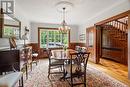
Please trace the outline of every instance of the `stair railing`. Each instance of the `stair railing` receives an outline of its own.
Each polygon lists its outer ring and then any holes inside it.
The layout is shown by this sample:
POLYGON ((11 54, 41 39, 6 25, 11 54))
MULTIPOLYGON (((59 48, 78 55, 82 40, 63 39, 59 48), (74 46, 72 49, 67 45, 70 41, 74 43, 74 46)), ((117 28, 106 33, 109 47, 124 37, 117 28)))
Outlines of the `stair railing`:
POLYGON ((104 23, 103 25, 104 29, 109 30, 107 31, 112 31, 113 33, 114 34, 118 37, 120 37, 120 39, 125 40, 127 40, 128 28, 128 16, 120 19, 118 19, 104 23))

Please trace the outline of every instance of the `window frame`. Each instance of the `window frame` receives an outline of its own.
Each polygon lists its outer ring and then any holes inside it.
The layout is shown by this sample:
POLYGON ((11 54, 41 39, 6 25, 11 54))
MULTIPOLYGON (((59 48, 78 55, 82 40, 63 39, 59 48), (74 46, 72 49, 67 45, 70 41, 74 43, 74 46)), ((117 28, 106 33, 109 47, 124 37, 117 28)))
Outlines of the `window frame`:
MULTIPOLYGON (((49 30, 58 30, 58 28, 54 28, 44 27, 38 27, 38 47, 41 48, 40 45, 40 30, 42 29, 46 30, 44 29, 49 30)), ((70 46, 70 32, 69 30, 68 37, 68 49, 70 46)), ((54 48, 49 48, 52 49, 62 49, 60 47, 56 48, 58 47, 54 48)))

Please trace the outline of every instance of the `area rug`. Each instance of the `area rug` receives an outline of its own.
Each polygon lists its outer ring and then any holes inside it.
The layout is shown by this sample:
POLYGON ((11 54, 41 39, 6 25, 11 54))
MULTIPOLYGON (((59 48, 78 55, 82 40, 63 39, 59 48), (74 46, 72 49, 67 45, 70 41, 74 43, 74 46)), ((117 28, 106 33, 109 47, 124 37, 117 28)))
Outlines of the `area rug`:
MULTIPOLYGON (((24 87, 70 87, 70 86, 67 81, 60 81, 59 79, 61 75, 51 75, 50 78, 47 77, 48 73, 48 60, 44 59, 46 60, 40 60, 37 66, 34 65, 33 67, 33 71, 31 71, 29 72, 29 76, 27 80, 24 81, 24 87)), ((98 70, 94 67, 89 64, 88 63, 86 75, 87 81, 86 80, 87 87, 128 87, 128 86, 115 79, 104 73, 98 70)), ((82 85, 80 86, 75 86, 78 87, 83 87, 82 85)))

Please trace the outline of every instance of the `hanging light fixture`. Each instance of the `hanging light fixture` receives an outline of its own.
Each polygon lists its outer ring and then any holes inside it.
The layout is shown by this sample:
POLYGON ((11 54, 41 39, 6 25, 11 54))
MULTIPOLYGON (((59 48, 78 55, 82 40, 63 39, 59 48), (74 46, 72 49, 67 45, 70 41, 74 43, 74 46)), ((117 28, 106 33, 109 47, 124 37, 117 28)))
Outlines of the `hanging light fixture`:
POLYGON ((65 20, 65 15, 66 9, 67 8, 63 7, 63 20, 60 27, 59 26, 59 30, 62 34, 66 34, 70 29, 70 28, 67 24, 65 20))

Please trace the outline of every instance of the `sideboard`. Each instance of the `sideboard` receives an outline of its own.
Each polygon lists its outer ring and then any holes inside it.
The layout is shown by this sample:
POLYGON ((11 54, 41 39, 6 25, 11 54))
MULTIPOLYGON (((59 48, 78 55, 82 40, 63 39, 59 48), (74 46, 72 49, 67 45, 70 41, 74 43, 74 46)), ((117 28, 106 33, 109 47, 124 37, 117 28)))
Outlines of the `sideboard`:
POLYGON ((26 73, 26 78, 28 78, 28 66, 30 65, 32 69, 32 49, 30 45, 29 47, 27 47, 16 49, 11 50, 9 49, 4 50, 0 50, 0 74, 1 74, 11 71, 22 71, 26 73))

